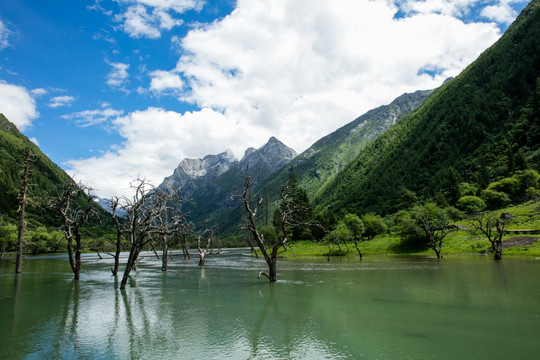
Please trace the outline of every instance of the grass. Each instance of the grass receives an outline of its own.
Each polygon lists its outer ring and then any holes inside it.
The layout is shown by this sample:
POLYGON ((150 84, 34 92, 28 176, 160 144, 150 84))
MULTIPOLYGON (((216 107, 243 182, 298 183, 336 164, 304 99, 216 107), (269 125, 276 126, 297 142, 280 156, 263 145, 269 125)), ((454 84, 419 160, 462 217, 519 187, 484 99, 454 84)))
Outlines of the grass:
MULTIPOLYGON (((450 233, 443 241, 442 254, 488 254, 492 245, 482 233, 467 229, 463 229, 450 233)), ((404 243, 398 234, 390 234, 388 235, 380 235, 371 240, 361 242, 359 247, 363 255, 391 254, 434 255, 433 251, 426 247, 404 243)), ((514 217, 508 226, 508 230, 540 230, 540 212, 538 203, 530 202, 495 211, 496 215, 506 212, 512 214, 514 217)), ((311 241, 299 241, 291 244, 295 255, 300 257, 327 256, 329 248, 325 244, 311 241)), ((515 255, 540 256, 540 235, 525 235, 538 240, 529 245, 510 247, 503 250, 503 255, 515 255)), ((350 243, 348 253, 342 244, 340 252, 336 245, 330 256, 359 256, 352 243, 350 243)), ((293 253, 289 250, 280 250, 280 256, 287 258, 293 258, 293 253)), ((505 234, 502 242, 522 235, 511 234, 505 234)), ((456 223, 469 228, 471 221, 466 219, 456 223)))

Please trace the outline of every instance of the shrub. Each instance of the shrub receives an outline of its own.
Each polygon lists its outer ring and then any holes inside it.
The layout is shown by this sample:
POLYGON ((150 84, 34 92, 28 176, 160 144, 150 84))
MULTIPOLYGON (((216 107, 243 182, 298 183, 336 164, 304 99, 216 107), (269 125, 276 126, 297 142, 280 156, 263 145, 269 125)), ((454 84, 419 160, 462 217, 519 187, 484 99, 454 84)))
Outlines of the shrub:
POLYGON ((487 188, 486 190, 489 190, 497 192, 503 192, 509 195, 515 194, 518 192, 519 188, 519 181, 517 178, 511 177, 513 178, 505 178, 499 181, 491 183, 487 188))
POLYGON ((509 205, 511 201, 510 197, 506 193, 493 190, 489 189, 482 191, 481 197, 485 202, 487 208, 492 209, 500 208, 509 205))
POLYGON ((476 196, 464 196, 459 199, 459 200, 456 205, 458 208, 468 214, 470 214, 478 212, 486 208, 486 203, 480 198, 476 196))

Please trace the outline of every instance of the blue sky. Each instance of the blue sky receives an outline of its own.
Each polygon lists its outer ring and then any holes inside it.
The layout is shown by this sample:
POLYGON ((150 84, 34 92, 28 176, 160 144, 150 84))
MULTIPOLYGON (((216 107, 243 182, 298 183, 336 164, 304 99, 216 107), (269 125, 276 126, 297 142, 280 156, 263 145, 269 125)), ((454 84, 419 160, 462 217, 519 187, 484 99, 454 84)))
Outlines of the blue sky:
POLYGON ((517 0, 488 1, 478 0, 398 0, 247 0, 243 1, 163 0, 56 0, 51 2, 35 0, 0 1, 0 110, 57 163, 76 178, 93 186, 105 197, 126 192, 130 179, 141 175, 158 184, 173 171, 183 157, 198 157, 231 149, 239 159, 246 148, 261 146, 274 135, 300 153, 315 141, 372 108, 387 103, 404 92, 437 87, 447 76, 455 76, 498 38, 528 2, 517 0))

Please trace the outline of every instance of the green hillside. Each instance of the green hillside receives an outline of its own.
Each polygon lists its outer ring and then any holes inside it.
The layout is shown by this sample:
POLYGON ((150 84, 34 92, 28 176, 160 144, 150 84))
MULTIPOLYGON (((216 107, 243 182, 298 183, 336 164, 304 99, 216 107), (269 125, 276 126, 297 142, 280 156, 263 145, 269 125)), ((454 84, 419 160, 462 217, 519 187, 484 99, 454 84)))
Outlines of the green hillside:
MULTIPOLYGON (((28 196, 29 200, 27 205, 25 218, 27 226, 25 234, 25 252, 36 253, 65 251, 65 244, 62 240, 63 235, 58 217, 46 207, 51 196, 55 196, 59 187, 68 182, 74 181, 45 155, 4 116, 0 113, 0 253, 14 251, 17 237, 17 232, 19 197, 26 154, 26 149, 30 148, 32 161, 30 166, 28 196)), ((99 218, 90 219, 87 227, 83 229, 84 235, 85 248, 97 247, 97 239, 114 233, 112 229, 112 220, 102 207, 96 205, 99 218)), ((77 200, 85 203, 86 199, 81 197, 77 200)))
POLYGON ((30 169, 30 196, 33 202, 29 205, 27 220, 31 223, 48 226, 57 223, 50 215, 43 211, 38 209, 38 206, 46 204, 48 195, 54 192, 59 185, 68 181, 73 181, 68 175, 41 152, 39 148, 26 137, 19 132, 15 125, 10 122, 4 115, 0 113, 0 187, 1 191, 0 202, 0 213, 10 219, 16 219, 19 202, 18 198, 22 181, 22 172, 26 149, 30 148, 32 155, 32 161, 30 169))
POLYGON ((483 53, 472 65, 434 94, 414 113, 406 117, 372 143, 338 175, 328 187, 316 197, 319 212, 340 213, 351 212, 360 213, 375 212, 383 214, 393 213, 403 207, 400 199, 407 190, 414 192, 420 199, 431 199, 451 205, 456 202, 455 191, 457 184, 464 182, 474 185, 479 189, 485 188, 489 183, 511 175, 514 171, 526 168, 540 170, 540 0, 531 2, 497 43, 483 53))

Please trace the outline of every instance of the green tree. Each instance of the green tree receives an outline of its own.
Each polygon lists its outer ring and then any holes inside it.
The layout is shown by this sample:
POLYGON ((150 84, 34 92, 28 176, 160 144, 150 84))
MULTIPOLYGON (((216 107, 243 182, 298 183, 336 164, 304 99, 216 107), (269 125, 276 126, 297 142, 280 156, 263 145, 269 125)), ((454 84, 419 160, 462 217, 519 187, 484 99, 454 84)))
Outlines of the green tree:
POLYGON ((387 227, 382 217, 372 214, 367 214, 362 217, 362 221, 365 227, 364 236, 369 240, 373 239, 377 235, 385 233, 387 231, 387 227))
POLYGON ((484 201, 480 198, 476 196, 471 196, 467 195, 469 196, 464 196, 460 198, 456 205, 458 208, 468 214, 471 214, 476 213, 485 209, 486 205, 484 201))
POLYGON ((335 246, 337 245, 339 250, 339 254, 343 254, 343 250, 341 247, 342 243, 346 248, 346 254, 350 251, 346 242, 351 239, 352 235, 349 229, 344 222, 339 222, 332 231, 329 232, 324 236, 323 241, 328 248, 327 258, 329 261, 329 257, 333 251, 335 246))
POLYGON ((487 189, 481 192, 481 198, 485 201, 487 209, 494 209, 503 207, 509 205, 511 201, 510 197, 504 192, 497 191, 489 189, 487 189))
POLYGON ((442 244, 444 239, 454 228, 450 223, 450 219, 445 210, 432 203, 428 203, 421 206, 416 206, 405 212, 403 212, 399 218, 399 227, 402 235, 408 235, 421 236, 426 243, 435 253, 437 258, 441 258, 442 244))
POLYGON ((345 215, 343 222, 346 226, 349 231, 350 235, 350 239, 354 244, 360 258, 362 258, 362 254, 357 244, 362 240, 362 237, 365 231, 365 227, 363 221, 355 214, 350 213, 345 215))

